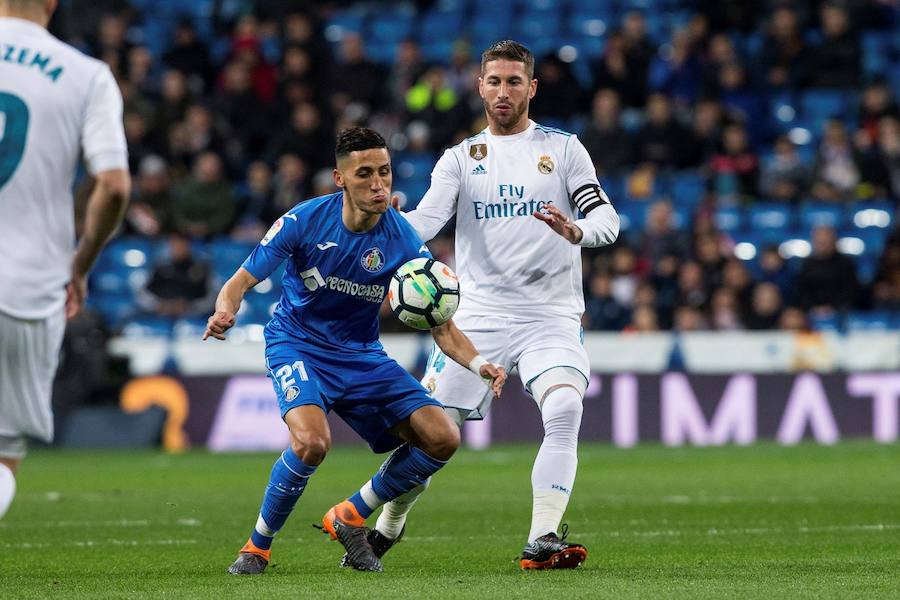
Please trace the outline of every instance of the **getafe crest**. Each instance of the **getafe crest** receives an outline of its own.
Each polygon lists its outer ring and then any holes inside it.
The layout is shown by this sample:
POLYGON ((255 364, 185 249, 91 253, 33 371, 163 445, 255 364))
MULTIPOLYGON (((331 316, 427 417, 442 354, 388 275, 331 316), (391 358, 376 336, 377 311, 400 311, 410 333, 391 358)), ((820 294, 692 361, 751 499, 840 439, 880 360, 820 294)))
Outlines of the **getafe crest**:
POLYGON ((377 247, 373 247, 364 252, 361 258, 361 265, 367 272, 374 273, 382 269, 385 263, 385 259, 381 250, 377 247))
POLYGON ((555 165, 554 164, 550 157, 546 155, 542 155, 537 165, 539 172, 546 175, 552 173, 555 165))
POLYGON ((488 152, 488 148, 486 144, 474 144, 470 146, 469 154, 474 160, 479 161, 485 158, 488 152))
POLYGON ((295 386, 291 386, 285 390, 285 398, 287 402, 292 402, 298 397, 299 393, 299 389, 295 386))

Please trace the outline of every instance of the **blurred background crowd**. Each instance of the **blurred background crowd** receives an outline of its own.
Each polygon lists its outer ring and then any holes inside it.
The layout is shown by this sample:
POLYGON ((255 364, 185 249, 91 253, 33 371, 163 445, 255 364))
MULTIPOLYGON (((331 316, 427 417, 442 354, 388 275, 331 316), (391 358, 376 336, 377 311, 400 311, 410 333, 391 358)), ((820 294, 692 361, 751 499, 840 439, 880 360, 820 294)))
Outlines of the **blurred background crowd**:
MULTIPOLYGON (((530 106, 533 120, 578 134, 594 160, 601 182, 622 218, 622 234, 615 246, 584 252, 585 329, 618 331, 900 328, 900 237, 896 221, 900 188, 900 10, 892 0, 708 0, 446 0, 407 2, 307 2, 292 0, 63 0, 50 31, 111 66, 125 99, 124 119, 135 189, 123 232, 107 247, 91 280, 90 304, 111 329, 138 335, 195 334, 209 313, 219 283, 232 273, 272 222, 300 200, 334 191, 331 175, 335 131, 363 123, 384 133, 392 149, 396 188, 411 209, 428 188, 430 171, 442 150, 485 127, 477 85, 481 51, 497 39, 513 38, 529 46, 537 57, 538 94, 530 106)), ((265 323, 281 290, 277 274, 250 293, 241 317, 243 323, 265 323)), ((452 264, 452 227, 431 244, 436 257, 452 264)), ((90 186, 84 179, 77 194, 83 203, 90 186)), ((385 328, 401 328, 392 317, 384 319, 385 328)))

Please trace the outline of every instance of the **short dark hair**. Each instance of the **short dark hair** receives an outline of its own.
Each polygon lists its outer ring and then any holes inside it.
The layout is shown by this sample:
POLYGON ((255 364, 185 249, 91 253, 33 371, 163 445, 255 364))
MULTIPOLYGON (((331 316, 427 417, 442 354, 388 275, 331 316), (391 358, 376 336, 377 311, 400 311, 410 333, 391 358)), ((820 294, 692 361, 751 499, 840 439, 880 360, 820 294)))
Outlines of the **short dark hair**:
POLYGON ((355 126, 341 130, 336 137, 335 156, 336 160, 348 156, 351 152, 371 149, 376 148, 387 148, 387 143, 379 133, 372 129, 364 127, 355 126))
POLYGON ((502 59, 524 63, 525 70, 529 79, 533 79, 535 61, 532 52, 525 46, 513 40, 503 40, 493 44, 482 53, 481 64, 481 72, 484 73, 486 63, 496 60, 502 59))

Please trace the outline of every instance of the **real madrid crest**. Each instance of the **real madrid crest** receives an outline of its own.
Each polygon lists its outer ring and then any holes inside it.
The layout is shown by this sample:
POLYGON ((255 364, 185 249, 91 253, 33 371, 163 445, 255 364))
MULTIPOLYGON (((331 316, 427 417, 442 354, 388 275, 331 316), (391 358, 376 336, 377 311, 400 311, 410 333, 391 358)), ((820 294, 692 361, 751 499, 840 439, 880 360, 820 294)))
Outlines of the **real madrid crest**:
POLYGON ((428 392, 433 394, 436 389, 436 381, 435 377, 432 376, 427 383, 425 387, 428 391, 428 392))
POLYGON ((538 163, 538 169, 540 173, 547 175, 551 173, 554 168, 554 164, 550 157, 546 155, 542 155, 538 163))
POLYGON ((469 154, 472 158, 477 161, 484 159, 487 155, 488 149, 486 144, 474 144, 470 146, 469 154))

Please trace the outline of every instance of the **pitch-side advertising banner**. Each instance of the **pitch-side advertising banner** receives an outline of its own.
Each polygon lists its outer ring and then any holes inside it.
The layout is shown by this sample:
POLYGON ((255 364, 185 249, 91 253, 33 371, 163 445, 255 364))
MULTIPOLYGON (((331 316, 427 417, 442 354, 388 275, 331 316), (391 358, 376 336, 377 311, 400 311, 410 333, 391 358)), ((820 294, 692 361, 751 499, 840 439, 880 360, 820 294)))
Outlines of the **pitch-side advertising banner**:
MULTIPOLYGON (((653 375, 631 374, 593 375, 586 395, 581 440, 606 441, 625 448, 643 442, 661 442, 669 446, 747 444, 767 438, 789 446, 806 439, 829 445, 845 438, 869 438, 884 443, 897 442, 900 425, 900 372, 764 374, 696 375, 677 371, 653 375)), ((218 451, 275 450, 285 447, 289 440, 268 378, 258 375, 159 377, 135 380, 131 393, 146 397, 145 403, 173 406, 166 394, 183 394, 188 398, 187 416, 180 412, 177 417, 189 444, 218 451)), ((463 440, 472 447, 485 447, 495 442, 539 440, 543 434, 538 410, 517 379, 511 378, 501 399, 494 402, 488 420, 466 423, 463 440)), ((335 443, 361 443, 353 431, 333 415, 329 416, 335 443)))

